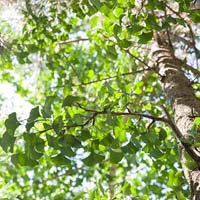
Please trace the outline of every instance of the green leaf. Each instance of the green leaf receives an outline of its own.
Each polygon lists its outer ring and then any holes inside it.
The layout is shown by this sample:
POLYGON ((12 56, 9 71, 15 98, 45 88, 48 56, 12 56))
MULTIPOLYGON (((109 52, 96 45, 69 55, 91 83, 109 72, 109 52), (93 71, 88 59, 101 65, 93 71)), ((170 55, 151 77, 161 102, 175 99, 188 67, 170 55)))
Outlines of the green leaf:
POLYGON ((163 154, 159 149, 155 149, 149 152, 150 154, 150 156, 155 157, 153 158, 157 159, 163 156, 163 154))
POLYGON ((54 148, 55 149, 59 149, 58 141, 56 140, 58 140, 57 137, 54 137, 48 134, 46 134, 46 136, 48 143, 49 146, 54 148))
POLYGON ((116 163, 116 164, 120 162, 122 159, 124 155, 124 154, 120 152, 116 152, 111 150, 110 153, 110 162, 112 163, 116 163))
POLYGON ((53 156, 52 155, 51 160, 56 166, 64 166, 62 165, 66 166, 70 164, 72 162, 70 160, 65 157, 66 156, 61 153, 55 156, 53 156))
POLYGON ((145 44, 149 42, 153 37, 153 32, 149 32, 145 33, 144 32, 140 35, 139 36, 139 43, 141 44, 145 44))
POLYGON ((141 147, 141 145, 137 138, 134 137, 134 135, 131 137, 131 141, 136 149, 137 150, 139 150, 141 147))
POLYGON ((119 125, 119 124, 118 120, 116 116, 113 116, 109 114, 107 115, 107 119, 105 123, 109 125, 109 126, 113 126, 114 127, 119 125))
POLYGON ((190 156, 187 152, 184 153, 185 161, 185 165, 188 169, 193 170, 197 167, 197 164, 196 163, 190 156))
POLYGON ((124 39, 125 40, 117 41, 119 42, 119 46, 123 48, 127 48, 131 46, 132 42, 124 39))
POLYGON ((38 163, 38 162, 27 157, 26 154, 20 153, 16 153, 18 154, 14 154, 11 156, 11 160, 14 165, 19 166, 19 165, 24 166, 28 166, 33 167, 37 165, 38 163))
POLYGON ((82 129, 81 131, 81 135, 77 137, 82 141, 85 141, 91 138, 91 137, 89 129, 82 129))
POLYGON ((147 144, 148 144, 152 141, 150 141, 150 137, 149 134, 142 134, 144 135, 140 135, 142 136, 140 137, 143 142, 147 144))
POLYGON ((162 28, 158 26, 160 25, 157 24, 159 24, 157 19, 154 15, 150 14, 148 14, 148 16, 146 20, 146 22, 148 29, 152 30, 152 29, 156 30, 160 30, 162 28))
POLYGON ((36 121, 29 121, 31 122, 27 122, 26 125, 26 131, 28 131, 28 133, 33 126, 34 126, 35 122, 36 121))
POLYGON ((41 111, 43 117, 46 118, 50 118, 53 113, 51 109, 52 105, 55 100, 55 96, 48 96, 45 101, 45 103, 41 111))
POLYGON ((35 121, 39 116, 40 118, 39 107, 38 105, 37 107, 33 108, 30 113, 28 120, 27 118, 26 130, 29 131, 30 131, 30 129, 34 126, 35 122, 35 121))
POLYGON ((169 174, 167 185, 172 188, 173 188, 174 176, 174 172, 175 171, 171 170, 170 169, 169 174))
POLYGON ((200 19, 200 13, 198 12, 191 12, 190 15, 191 20, 196 23, 199 23, 200 19))
POLYGON ((80 99, 80 97, 76 96, 69 95, 64 99, 63 104, 62 106, 65 107, 66 106, 70 106, 74 105, 74 103, 78 102, 80 99))
POLYGON ((36 160, 40 159, 43 154, 36 151, 34 147, 34 146, 29 145, 27 144, 25 148, 25 152, 28 158, 33 159, 31 160, 36 160))
POLYGON ((0 138, 0 144, 3 150, 6 152, 10 151, 12 154, 14 146, 14 145, 16 138, 16 136, 15 138, 12 134, 11 136, 8 132, 6 132, 4 133, 2 138, 0 138))
POLYGON ((159 140, 162 141, 160 140, 165 140, 167 136, 167 133, 166 132, 162 127, 159 132, 159 140))
POLYGON ((119 17, 124 13, 124 9, 120 8, 121 7, 116 7, 115 12, 116 16, 119 17))
POLYGON ((102 6, 102 2, 101 4, 100 0, 90 0, 91 3, 98 9, 102 6))
POLYGON ((112 9, 111 9, 107 6, 104 4, 102 4, 102 5, 99 9, 103 14, 109 18, 109 20, 115 20, 116 18, 112 11, 112 9))
POLYGON ((28 121, 32 121, 38 118, 39 116, 40 118, 39 107, 38 105, 37 107, 33 108, 30 113, 28 120, 28 121))
POLYGON ((43 126, 45 130, 51 130, 52 128, 53 127, 49 124, 45 123, 43 123, 43 126))
POLYGON ((194 143, 194 147, 199 148, 200 146, 200 142, 198 141, 194 143))
POLYGON ((73 149, 69 146, 65 146, 58 149, 62 152, 62 153, 64 156, 73 157, 77 154, 72 150, 73 149))
POLYGON ((135 94, 140 95, 138 94, 142 94, 143 90, 143 88, 144 82, 142 81, 138 81, 135 85, 135 89, 134 90, 135 94))
POLYGON ((122 27, 116 24, 115 24, 113 29, 114 33, 115 36, 118 41, 119 39, 119 34, 121 33, 122 29, 122 27))
POLYGON ((43 139, 38 136, 36 138, 35 145, 35 149, 39 152, 44 152, 45 142, 43 139))
POLYGON ((114 141, 114 138, 109 134, 103 138, 100 142, 100 144, 101 144, 108 147, 109 146, 111 146, 114 141))
POLYGON ((84 122, 84 116, 81 114, 76 114, 73 116, 73 120, 74 120, 76 124, 83 124, 84 122))
POLYGON ((4 67, 4 68, 9 69, 13 69, 13 67, 11 62, 5 62, 4 67))
POLYGON ((104 156, 94 153, 93 151, 89 156, 82 160, 84 163, 85 164, 89 166, 92 166, 98 163, 101 163, 105 158, 104 156))
POLYGON ((189 200, 183 195, 182 191, 176 191, 177 200, 189 200))
POLYGON ((25 144, 25 152, 28 158, 35 160, 38 160, 43 154, 40 152, 44 152, 44 147, 45 143, 44 140, 39 137, 40 136, 34 133, 30 133, 32 134, 26 132, 22 135, 24 136, 25 144))
POLYGON ((17 119, 16 116, 16 112, 9 114, 8 119, 6 119, 5 124, 7 133, 11 135, 14 135, 15 130, 19 127, 20 123, 17 119))
POLYGON ((122 151, 122 152, 131 154, 135 154, 138 150, 132 143, 133 142, 129 142, 126 146, 121 147, 122 151))
POLYGON ((75 136, 68 134, 65 135, 59 138, 58 143, 63 146, 67 146, 79 148, 81 147, 81 143, 75 136))
MULTIPOLYGON (((110 46, 107 46, 106 53, 107 51, 107 56, 112 59, 116 59, 118 55, 117 53, 114 45, 110 46)), ((110 84, 109 86, 111 87, 110 84)))
POLYGON ((56 133, 57 134, 59 135, 63 133, 63 129, 64 125, 62 118, 62 116, 58 116, 58 117, 54 119, 52 126, 52 127, 56 133))
POLYGON ((104 193, 105 195, 105 191, 102 184, 102 180, 100 178, 98 182, 98 184, 97 182, 99 189, 100 187, 100 189, 103 195, 104 193))
POLYGON ((194 125, 198 126, 200 123, 200 117, 196 117, 194 123, 194 125))
POLYGON ((170 169, 169 173, 169 177, 168 180, 167 185, 175 191, 175 192, 180 191, 180 190, 182 187, 182 177, 183 175, 181 171, 177 171, 176 174, 174 170, 170 169))
POLYGON ((131 195, 131 187, 130 183, 126 182, 125 181, 123 188, 122 187, 123 195, 124 193, 127 197, 127 195, 131 195))
POLYGON ((99 18, 99 16, 93 16, 90 20, 90 27, 93 28, 97 26, 99 18))

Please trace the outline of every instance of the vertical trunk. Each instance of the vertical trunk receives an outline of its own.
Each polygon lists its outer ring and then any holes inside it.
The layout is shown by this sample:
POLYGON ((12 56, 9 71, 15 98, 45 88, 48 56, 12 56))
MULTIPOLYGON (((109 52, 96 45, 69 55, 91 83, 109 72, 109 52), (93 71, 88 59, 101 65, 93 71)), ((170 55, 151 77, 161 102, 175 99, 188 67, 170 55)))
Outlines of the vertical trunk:
MULTIPOLYGON (((193 89, 190 82, 183 72, 181 68, 181 62, 177 59, 175 57, 172 51, 166 46, 161 45, 154 51, 153 55, 157 71, 162 77, 161 81, 165 92, 167 97, 170 101, 171 107, 174 113, 174 120, 177 127, 186 139, 188 135, 188 130, 190 130, 194 122, 194 116, 200 116, 200 101, 196 97, 193 89)), ((181 160, 183 167, 184 173, 189 184, 191 189, 192 200, 200 200, 200 171, 197 169, 192 170, 185 167, 184 162, 184 155, 182 154, 181 160)), ((186 150, 183 146, 182 152, 186 150)))
POLYGON ((114 198, 115 194, 114 196, 115 187, 114 189, 115 185, 115 178, 116 174, 117 166, 116 164, 111 164, 110 173, 110 178, 109 187, 109 191, 110 197, 109 198, 110 200, 114 199, 114 198))

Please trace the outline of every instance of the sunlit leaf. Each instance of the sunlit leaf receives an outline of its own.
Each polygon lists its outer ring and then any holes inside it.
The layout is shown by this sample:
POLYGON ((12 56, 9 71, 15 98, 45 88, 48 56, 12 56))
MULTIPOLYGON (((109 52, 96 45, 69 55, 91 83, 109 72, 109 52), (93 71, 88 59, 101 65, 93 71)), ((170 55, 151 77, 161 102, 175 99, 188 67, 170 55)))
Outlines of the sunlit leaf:
POLYGON ((94 28, 96 25, 97 27, 97 25, 99 18, 98 16, 93 16, 90 20, 90 24, 91 28, 94 28))

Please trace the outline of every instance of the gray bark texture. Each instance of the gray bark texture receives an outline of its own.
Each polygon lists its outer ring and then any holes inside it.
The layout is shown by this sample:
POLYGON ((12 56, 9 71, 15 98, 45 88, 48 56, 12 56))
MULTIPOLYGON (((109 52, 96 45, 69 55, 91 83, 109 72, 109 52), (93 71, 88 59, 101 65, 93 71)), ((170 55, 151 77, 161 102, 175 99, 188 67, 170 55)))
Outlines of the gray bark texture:
POLYGON ((199 152, 194 148, 192 146, 185 143, 181 142, 181 140, 188 137, 188 131, 190 130, 194 123, 195 116, 200 116, 200 101, 196 97, 190 81, 185 75, 182 69, 183 65, 180 60, 175 57, 173 52, 169 46, 158 43, 157 48, 153 49, 153 54, 154 64, 156 68, 157 73, 162 77, 161 80, 165 93, 170 102, 174 115, 174 123, 172 129, 174 130, 176 138, 180 142, 181 146, 180 150, 181 154, 181 161, 183 168, 184 174, 190 186, 191 192, 191 200, 200 200, 200 171, 198 167, 194 170, 188 169, 185 165, 184 151, 188 152, 192 158, 198 165, 199 161, 199 152))

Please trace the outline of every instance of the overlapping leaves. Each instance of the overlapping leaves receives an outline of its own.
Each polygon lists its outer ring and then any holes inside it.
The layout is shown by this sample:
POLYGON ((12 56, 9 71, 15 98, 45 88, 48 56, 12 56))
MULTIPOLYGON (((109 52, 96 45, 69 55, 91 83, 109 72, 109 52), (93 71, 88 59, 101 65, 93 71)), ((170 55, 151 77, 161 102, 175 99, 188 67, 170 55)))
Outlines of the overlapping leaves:
MULTIPOLYGON (((38 105, 31 110, 25 125, 26 131, 21 134, 21 130, 18 132, 16 130, 21 123, 17 120, 16 112, 9 115, 5 122, 5 131, 1 137, 0 144, 4 151, 13 153, 11 159, 16 166, 32 166, 54 165, 66 169, 67 167, 76 169, 76 161, 80 161, 84 169, 80 177, 92 177, 94 173, 93 166, 98 165, 103 167, 98 170, 102 176, 102 183, 99 183, 99 190, 91 191, 90 195, 91 199, 98 198, 106 193, 102 185, 106 185, 110 177, 106 177, 110 168, 116 165, 122 181, 114 187, 118 187, 118 190, 127 195, 132 195, 133 198, 144 199, 154 198, 156 194, 158 199, 163 197, 162 188, 166 189, 166 185, 175 191, 176 194, 169 193, 167 195, 169 198, 174 198, 175 195, 182 197, 184 195, 178 191, 184 182, 174 165, 179 166, 177 162, 177 148, 168 128, 162 125, 155 127, 154 123, 136 116, 117 116, 113 115, 114 112, 138 112, 159 116, 163 114, 158 107, 159 104, 166 104, 165 97, 162 92, 156 75, 150 72, 147 77, 146 74, 135 73, 137 70, 145 70, 147 63, 146 60, 148 56, 144 53, 153 38, 153 30, 160 31, 170 28, 173 24, 183 25, 184 21, 175 19, 174 15, 161 20, 151 11, 156 10, 165 11, 165 1, 143 1, 144 4, 136 6, 135 1, 116 1, 85 0, 80 2, 75 1, 69 6, 69 3, 48 1, 49 3, 42 6, 37 6, 41 4, 39 1, 35 2, 35 6, 32 5, 33 1, 26 0, 26 10, 24 13, 28 19, 23 30, 23 39, 18 41, 16 55, 19 63, 30 63, 29 55, 39 54, 42 59, 41 75, 43 73, 42 80, 38 79, 38 82, 43 81, 44 85, 41 84, 40 92, 46 96, 44 106, 39 109, 38 105), (148 175, 141 174, 129 182, 126 179, 127 174, 142 162, 148 175), (81 37, 83 35, 89 39, 83 45, 81 40, 77 43, 69 42, 72 39, 81 37), (68 44, 60 45, 59 42, 68 41, 68 44), (23 141, 21 146, 15 143, 16 141, 23 141), (145 74, 146 78, 140 79, 145 74), (125 53, 129 52, 128 57, 125 53), (77 153, 82 152, 81 156, 77 153), (51 77, 51 80, 48 80, 48 77, 51 77), (143 59, 137 60, 138 57, 143 59), (168 181, 166 178, 169 175, 168 181)), ((190 1, 177 1, 179 3, 179 11, 188 12, 190 1)), ((193 22, 198 22, 199 14, 191 13, 190 16, 193 22)), ((67 185, 66 194, 73 190, 67 185)), ((76 180, 76 185, 84 180, 76 180)), ((83 194, 79 194, 80 198, 84 198, 83 194)), ((63 199, 67 197, 61 194, 60 195, 63 199)), ((63 178, 61 182, 67 184, 63 178)), ((122 194, 116 194, 122 198, 122 194)))

